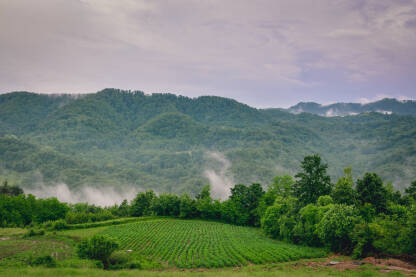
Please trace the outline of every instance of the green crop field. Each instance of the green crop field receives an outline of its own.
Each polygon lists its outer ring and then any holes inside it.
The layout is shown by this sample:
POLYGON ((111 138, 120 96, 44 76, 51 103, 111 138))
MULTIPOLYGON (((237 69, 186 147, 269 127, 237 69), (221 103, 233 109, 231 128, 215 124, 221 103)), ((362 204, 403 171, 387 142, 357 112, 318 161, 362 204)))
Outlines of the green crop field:
POLYGON ((271 262, 281 262, 304 258, 321 257, 326 255, 325 250, 299 246, 270 239, 254 228, 237 226, 215 222, 188 220, 165 219, 141 222, 109 227, 99 232, 119 240, 123 249, 130 249, 140 254, 168 265, 182 268, 203 267, 207 268, 253 264, 259 264, 271 262))

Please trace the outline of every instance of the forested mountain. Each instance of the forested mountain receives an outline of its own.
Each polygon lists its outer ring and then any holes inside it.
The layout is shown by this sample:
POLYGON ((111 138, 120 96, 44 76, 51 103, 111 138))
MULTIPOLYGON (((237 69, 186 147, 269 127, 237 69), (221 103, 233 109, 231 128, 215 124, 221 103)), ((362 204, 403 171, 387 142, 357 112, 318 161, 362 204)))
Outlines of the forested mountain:
MULTIPOLYGON (((97 93, 76 97, 65 95, 48 96, 24 92, 17 92, 0 95, 0 177, 25 187, 51 183, 63 182, 72 187, 84 185, 97 185, 136 186, 144 189, 151 188, 161 192, 188 192, 194 194, 200 191, 202 186, 210 182, 257 183, 268 184, 276 174, 296 172, 299 162, 306 154, 319 153, 330 166, 329 171, 333 179, 342 175, 344 167, 352 166, 356 178, 367 171, 375 171, 388 181, 399 187, 407 186, 416 176, 416 117, 393 114, 370 113, 341 117, 323 117, 307 113, 295 114, 279 109, 256 109, 230 99, 208 96, 191 98, 169 94, 159 94, 147 95, 138 91, 123 91, 115 89, 106 89, 97 93)), ((403 113, 411 113, 411 104, 403 113)))
POLYGON ((382 100, 370 103, 365 104, 355 103, 338 103, 327 105, 323 105, 313 102, 301 102, 294 106, 290 107, 287 111, 297 114, 304 112, 308 113, 317 114, 323 116, 337 116, 354 115, 362 113, 373 112, 377 112, 387 114, 395 113, 395 114, 416 116, 416 101, 408 100, 400 101, 395 99, 386 98, 382 99, 382 100))

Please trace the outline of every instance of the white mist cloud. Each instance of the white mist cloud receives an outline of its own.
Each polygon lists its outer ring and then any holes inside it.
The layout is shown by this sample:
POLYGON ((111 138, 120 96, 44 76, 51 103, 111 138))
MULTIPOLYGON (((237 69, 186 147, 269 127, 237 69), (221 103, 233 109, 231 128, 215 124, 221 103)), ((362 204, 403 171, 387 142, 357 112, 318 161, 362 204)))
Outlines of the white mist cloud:
POLYGON ((221 153, 217 152, 207 152, 206 155, 212 160, 216 162, 220 166, 216 169, 206 169, 204 172, 204 176, 209 179, 211 190, 212 197, 215 199, 219 199, 224 200, 228 198, 230 194, 230 190, 234 185, 233 178, 227 175, 226 174, 228 170, 231 166, 231 162, 221 153))
POLYGON ((392 111, 377 110, 375 111, 378 113, 389 115, 392 114, 392 111))
POLYGON ((84 186, 75 190, 71 190, 65 183, 59 183, 53 186, 49 185, 41 185, 34 188, 24 188, 25 193, 34 195, 37 197, 43 198, 56 197, 60 201, 70 203, 75 203, 86 202, 100 206, 110 206, 115 204, 119 204, 125 199, 132 200, 141 189, 131 187, 118 190, 111 187, 104 187, 100 188, 89 186, 84 186))
POLYGON ((339 115, 335 112, 334 111, 331 107, 325 114, 326 117, 331 117, 339 115))

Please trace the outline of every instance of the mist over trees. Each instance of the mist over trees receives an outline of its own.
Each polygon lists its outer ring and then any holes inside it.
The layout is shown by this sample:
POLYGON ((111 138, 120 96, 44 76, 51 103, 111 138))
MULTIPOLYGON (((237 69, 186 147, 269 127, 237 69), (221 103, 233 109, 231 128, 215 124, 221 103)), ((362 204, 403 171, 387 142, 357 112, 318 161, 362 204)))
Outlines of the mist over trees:
MULTIPOLYGON (((299 170, 294 179, 288 175, 276 176, 266 190, 258 182, 250 185, 237 184, 231 189, 229 198, 223 201, 212 199, 210 186, 206 186, 194 197, 184 194, 180 196, 166 193, 156 194, 151 190, 138 193, 130 203, 124 200, 121 204, 103 208, 85 203, 71 204, 61 203, 55 198, 37 199, 32 195, 20 194, 16 196, 5 193, 0 194, 0 223, 2 227, 25 226, 30 225, 55 230, 69 229, 74 223, 79 227, 97 222, 129 216, 135 217, 154 216, 176 217, 186 219, 200 219, 220 221, 232 224, 259 227, 270 237, 298 244, 325 247, 337 253, 351 254, 355 257, 364 257, 368 255, 389 254, 416 254, 416 217, 415 180, 403 194, 393 188, 390 183, 384 183, 376 173, 365 172, 364 176, 354 181, 351 168, 346 168, 343 175, 334 186, 327 172, 328 167, 317 154, 304 157, 299 170)), ((85 241, 82 252, 86 250, 92 242, 85 241)))

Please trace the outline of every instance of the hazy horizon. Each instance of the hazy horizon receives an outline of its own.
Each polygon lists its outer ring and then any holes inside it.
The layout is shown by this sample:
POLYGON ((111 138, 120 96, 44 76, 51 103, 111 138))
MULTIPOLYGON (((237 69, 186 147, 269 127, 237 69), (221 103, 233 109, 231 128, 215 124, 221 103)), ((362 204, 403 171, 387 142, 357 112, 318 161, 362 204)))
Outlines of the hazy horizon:
MULTIPOLYGON (((161 92, 149 93, 145 91, 138 89, 126 89, 123 91, 132 91, 130 92, 138 91, 142 92, 146 95, 159 94, 168 93, 173 94, 179 96, 183 96, 193 98, 197 98, 203 96, 212 96, 223 97, 235 100, 243 104, 245 104, 255 108, 263 109, 274 108, 279 108, 286 109, 294 106, 300 103, 315 103, 319 104, 324 107, 339 103, 344 104, 359 104, 363 105, 376 102, 385 99, 394 99, 401 102, 404 101, 416 101, 416 99, 412 98, 394 97, 386 95, 381 95, 377 96, 372 99, 364 98, 359 99, 355 101, 350 101, 346 102, 340 101, 326 103, 322 103, 314 101, 307 101, 301 100, 293 104, 286 106, 265 106, 261 107, 253 105, 246 103, 235 98, 225 96, 221 95, 209 94, 203 94, 195 96, 188 96, 180 93, 170 92, 161 92)), ((28 90, 1 92, 0 90, 0 95, 9 93, 22 92, 26 92, 53 96, 56 95, 71 95, 76 97, 85 95, 90 94, 94 94, 106 89, 120 89, 118 88, 104 88, 94 92, 76 93, 67 92, 59 93, 50 92, 44 93, 46 92, 28 91, 28 90)))

